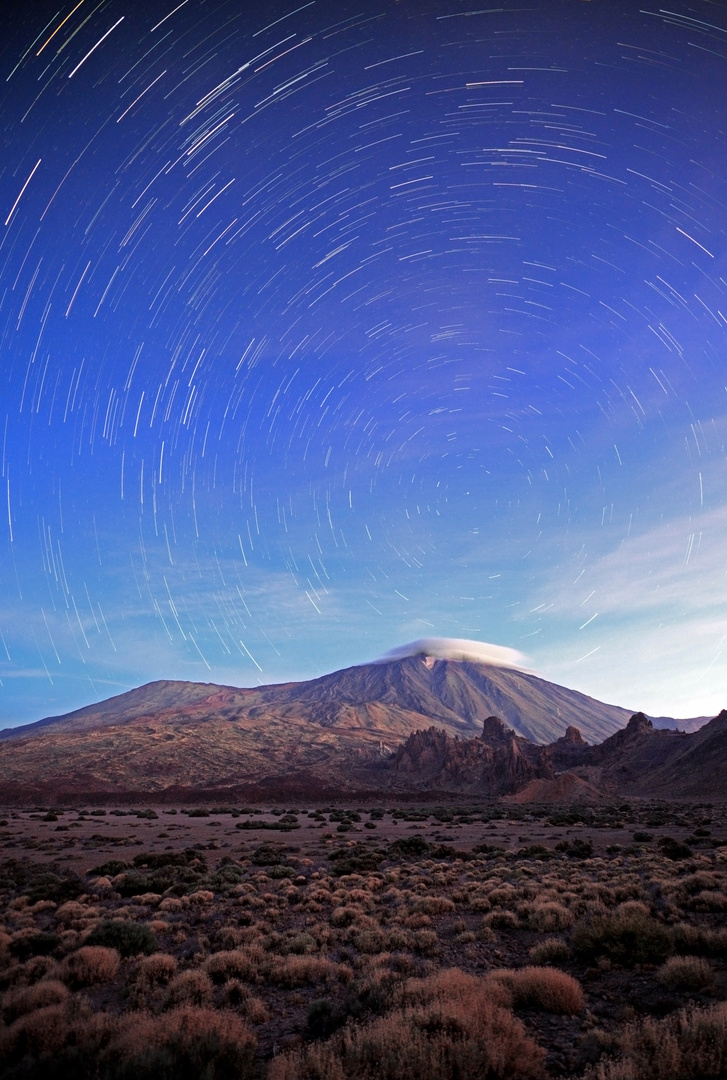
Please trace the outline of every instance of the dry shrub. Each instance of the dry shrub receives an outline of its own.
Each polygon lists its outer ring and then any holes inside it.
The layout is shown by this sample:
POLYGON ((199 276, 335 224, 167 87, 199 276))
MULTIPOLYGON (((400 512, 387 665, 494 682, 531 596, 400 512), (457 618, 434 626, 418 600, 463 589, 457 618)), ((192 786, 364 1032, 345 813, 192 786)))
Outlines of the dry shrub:
POLYGON ((585 999, 579 982, 571 976, 557 969, 531 966, 516 970, 505 969, 492 973, 489 978, 505 987, 512 996, 512 1003, 515 1008, 529 1008, 562 1015, 576 1015, 585 1009, 585 999))
POLYGON ((439 944, 437 935, 435 931, 422 929, 415 932, 413 947, 416 952, 426 956, 432 955, 438 951, 439 944))
POLYGON ((268 975, 269 980, 281 986, 292 987, 311 985, 322 982, 331 983, 348 983, 353 976, 351 968, 344 964, 339 964, 321 957, 288 955, 284 957, 276 958, 269 968, 268 975))
POLYGON ((344 928, 357 924, 361 925, 362 920, 365 916, 362 908, 358 905, 347 905, 337 907, 332 911, 330 919, 331 925, 338 928, 344 928))
POLYGON ((518 897, 516 892, 510 885, 501 885, 491 891, 488 895, 490 901, 493 906, 513 906, 518 897))
POLYGON ((177 962, 174 956, 163 953, 158 953, 140 959, 137 966, 135 976, 136 981, 144 982, 150 985, 157 984, 167 984, 177 971, 177 962))
POLYGON ((231 1012, 186 1006, 156 1017, 144 1013, 128 1014, 123 1019, 119 1033, 108 1045, 107 1060, 118 1062, 108 1074, 116 1080, 197 1080, 202 1077, 224 1080, 245 1080, 253 1075, 253 1063, 257 1040, 246 1022, 231 1012))
POLYGON ((22 963, 13 964, 4 971, 2 981, 2 986, 28 986, 44 979, 59 978, 60 964, 50 956, 36 956, 22 963))
POLYGON ((133 899, 135 905, 156 907, 158 905, 162 898, 160 894, 152 892, 135 895, 133 899))
POLYGON ((197 890, 186 897, 189 905, 196 906, 204 906, 213 903, 214 899, 214 893, 209 890, 197 890))
POLYGON ((430 926, 431 924, 431 917, 425 914, 416 911, 403 920, 403 924, 409 929, 415 930, 430 926))
POLYGON ((686 909, 700 912, 717 913, 727 911, 727 895, 723 892, 717 891, 704 890, 689 898, 682 906, 686 909))
POLYGON ((21 1017, 9 1027, 0 1032, 0 1072, 4 1075, 22 1076, 26 1080, 45 1080, 49 1075, 59 1079, 96 1076, 111 1077, 117 1075, 107 1068, 98 1069, 104 1047, 120 1026, 118 1019, 103 1012, 94 1013, 83 999, 69 998, 67 1002, 41 1008, 21 1017))
POLYGON ((705 890, 714 890, 719 888, 720 884, 720 878, 712 872, 702 870, 691 874, 686 875, 679 880, 677 886, 677 892, 684 895, 695 895, 705 890))
POLYGON ((163 990, 174 976, 177 969, 177 961, 173 955, 158 953, 141 959, 132 973, 126 991, 131 1006, 136 1009, 154 1007, 158 1006, 161 1000, 163 990))
POLYGON ((354 930, 351 934, 351 941, 358 951, 364 954, 373 955, 385 952, 389 950, 389 936, 379 929, 365 929, 363 930, 354 930))
POLYGON ((453 901, 445 897, 435 896, 423 896, 415 901, 413 908, 414 912, 422 913, 426 915, 434 915, 451 913, 455 911, 455 905, 453 901))
POLYGON ((170 896, 163 899, 159 905, 159 911, 171 914, 181 912, 183 909, 183 904, 179 898, 170 896))
POLYGON ((165 1000, 165 1007, 169 1009, 180 1006, 195 1006, 200 1007, 208 1005, 212 998, 213 987, 211 979, 205 971, 199 970, 188 970, 178 974, 169 982, 165 1000))
POLYGON ((89 916, 98 915, 98 909, 91 910, 88 906, 73 900, 68 900, 55 911, 55 919, 61 925, 78 929, 83 929, 89 916))
POLYGON ((573 914, 561 904, 556 902, 547 902, 533 905, 528 916, 528 921, 531 928, 543 933, 548 932, 561 931, 569 928, 573 922, 573 914))
POLYGON ((567 961, 571 955, 571 951, 567 943, 563 939, 550 937, 540 942, 530 949, 529 955, 534 964, 540 966, 550 963, 557 964, 567 961))
POLYGON ((672 936, 675 948, 680 954, 699 954, 709 956, 722 956, 727 955, 727 927, 713 930, 705 927, 699 927, 684 923, 680 923, 672 928, 672 936))
POLYGON ((19 1017, 48 1006, 61 1004, 67 1000, 69 992, 65 985, 58 980, 48 980, 36 983, 32 986, 17 988, 8 992, 3 998, 2 1007, 3 1017, 6 1023, 10 1023, 19 1017))
POLYGON ((389 1015, 362 1026, 349 1026, 323 1043, 275 1058, 271 1065, 267 1080, 408 1080, 439 1080, 443 1077, 481 1077, 490 1080, 539 1080, 544 1076, 543 1065, 544 1053, 527 1034, 523 1025, 502 1003, 501 990, 454 969, 425 980, 410 980, 401 995, 402 1005, 389 1015))
POLYGON ((249 940, 246 931, 249 928, 244 928, 228 925, 221 928, 216 935, 216 941, 223 950, 231 950, 235 949, 249 940))
POLYGON ((584 960, 593 960, 603 955, 615 963, 630 967, 638 963, 654 963, 663 961, 673 950, 672 936, 668 928, 651 916, 643 904, 636 900, 623 904, 612 913, 585 920, 576 925, 573 936, 574 951, 584 960))
POLYGON ((601 1062, 586 1073, 588 1080, 717 1080, 727 1075, 727 1003, 723 1002, 706 1009, 690 1008, 659 1021, 650 1018, 626 1029, 620 1041, 623 1056, 615 1061, 601 1062))
POLYGON ((483 917, 482 926, 491 929, 508 930, 517 929, 520 924, 517 916, 514 912, 504 909, 500 909, 491 912, 483 917))
POLYGON ((252 1024, 261 1024, 266 1023, 270 1020, 271 1016, 270 1010, 263 1000, 256 996, 251 996, 246 998, 241 1004, 242 1013, 252 1024))
POLYGON ((0 1032, 0 1068, 8 1067, 27 1055, 38 1058, 44 1055, 57 1056, 64 1046, 68 1038, 69 1024, 68 1010, 63 1002, 35 1010, 21 1017, 9 1027, 0 1032))
POLYGON ((204 964, 204 970, 215 983, 223 983, 231 979, 236 979, 248 981, 253 980, 263 969, 267 961, 264 951, 260 946, 249 946, 244 949, 229 950, 217 952, 208 957, 204 964))
POLYGON ((61 966, 61 978, 70 986, 76 988, 91 986, 112 981, 118 972, 120 964, 120 957, 116 949, 99 946, 83 946, 75 952, 66 957, 61 966))
POLYGON ((707 960, 696 956, 672 956, 657 970, 657 977, 660 982, 671 989, 689 991, 706 991, 713 988, 715 981, 714 974, 710 965, 707 960))

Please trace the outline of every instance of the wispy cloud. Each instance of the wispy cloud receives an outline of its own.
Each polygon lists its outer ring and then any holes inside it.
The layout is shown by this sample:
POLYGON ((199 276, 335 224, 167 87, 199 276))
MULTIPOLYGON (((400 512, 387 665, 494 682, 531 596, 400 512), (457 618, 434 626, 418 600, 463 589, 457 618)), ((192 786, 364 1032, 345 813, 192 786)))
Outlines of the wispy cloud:
POLYGON ((727 506, 697 515, 686 516, 626 539, 615 549, 592 562, 584 557, 574 580, 573 567, 552 572, 538 596, 544 633, 542 648, 532 647, 538 665, 551 676, 609 701, 663 715, 709 715, 727 705, 727 615, 727 506))

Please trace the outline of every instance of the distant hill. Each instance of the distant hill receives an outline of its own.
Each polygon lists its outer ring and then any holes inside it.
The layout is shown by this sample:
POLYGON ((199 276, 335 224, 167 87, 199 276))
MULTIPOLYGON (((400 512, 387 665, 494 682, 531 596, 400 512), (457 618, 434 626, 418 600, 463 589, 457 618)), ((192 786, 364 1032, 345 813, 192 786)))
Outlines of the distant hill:
MULTIPOLYGON (((576 726, 588 743, 599 743, 627 725, 631 711, 608 705, 515 668, 417 655, 345 669, 315 680, 245 689, 209 684, 168 681, 155 682, 63 716, 0 732, 0 798, 53 797, 98 793, 227 790, 293 791, 362 790, 406 783, 403 771, 398 781, 387 765, 394 750, 416 732, 436 726, 450 739, 480 738, 486 718, 498 716, 526 746, 554 743, 576 726)), ((527 775, 541 776, 538 767, 527 775)))

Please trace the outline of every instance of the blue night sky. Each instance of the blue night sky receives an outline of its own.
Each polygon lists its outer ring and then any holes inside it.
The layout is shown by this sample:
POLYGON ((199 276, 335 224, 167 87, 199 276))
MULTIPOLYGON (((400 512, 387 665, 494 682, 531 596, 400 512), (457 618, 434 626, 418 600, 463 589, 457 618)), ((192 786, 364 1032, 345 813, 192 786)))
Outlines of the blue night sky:
POLYGON ((667 10, 619 0, 537 0, 477 9, 460 0, 271 0, 32 1, 4 14, 0 64, 0 725, 31 722, 163 677, 252 685, 308 677, 367 660, 416 637, 474 638, 519 650, 542 676, 622 706, 675 716, 712 714, 727 704, 727 11, 724 2, 675 0, 667 10))

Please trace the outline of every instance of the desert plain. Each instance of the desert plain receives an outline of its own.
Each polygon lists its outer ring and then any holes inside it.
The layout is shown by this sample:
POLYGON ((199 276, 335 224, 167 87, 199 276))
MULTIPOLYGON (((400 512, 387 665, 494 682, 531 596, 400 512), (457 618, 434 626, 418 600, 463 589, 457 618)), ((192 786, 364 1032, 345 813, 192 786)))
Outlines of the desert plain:
POLYGON ((289 1080, 426 1080, 430 1077, 532 1078, 565 1077, 601 1080, 667 1080, 724 1076, 727 1063, 727 806, 721 803, 618 799, 590 806, 519 804, 513 800, 447 798, 435 804, 410 800, 303 805, 10 805, 0 811, 0 1075, 7 1078, 62 1077, 289 1080))

